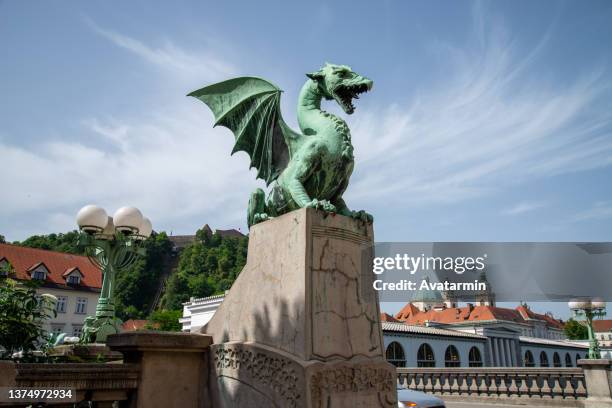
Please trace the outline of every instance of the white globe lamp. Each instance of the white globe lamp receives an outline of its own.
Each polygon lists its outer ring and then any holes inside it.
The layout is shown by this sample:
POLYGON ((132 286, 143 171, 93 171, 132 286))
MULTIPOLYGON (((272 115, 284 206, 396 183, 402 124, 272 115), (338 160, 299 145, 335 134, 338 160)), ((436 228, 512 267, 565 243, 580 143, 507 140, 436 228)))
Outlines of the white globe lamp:
POLYGON ((113 216, 113 220, 114 224, 116 230, 122 232, 126 234, 138 233, 138 231, 141 226, 143 220, 143 216, 141 212, 136 207, 123 207, 117 210, 113 216))
POLYGON ((140 239, 145 239, 147 238, 151 235, 152 231, 152 224, 148 217, 143 217, 142 221, 140 226, 138 235, 142 238, 140 239))
POLYGON ((87 205, 79 210, 76 217, 79 228, 83 231, 89 233, 98 233, 104 230, 107 224, 108 216, 105 210, 95 205, 87 205))

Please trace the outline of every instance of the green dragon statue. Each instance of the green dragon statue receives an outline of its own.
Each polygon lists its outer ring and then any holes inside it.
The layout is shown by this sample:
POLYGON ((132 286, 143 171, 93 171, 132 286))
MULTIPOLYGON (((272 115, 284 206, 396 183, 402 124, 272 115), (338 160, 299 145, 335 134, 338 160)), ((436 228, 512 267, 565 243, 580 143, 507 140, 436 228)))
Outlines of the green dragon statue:
POLYGON ((321 109, 321 99, 334 99, 347 114, 354 113, 353 99, 358 99, 360 94, 372 89, 372 81, 352 71, 350 66, 327 64, 316 72, 306 74, 308 79, 301 89, 297 110, 298 123, 302 133, 294 132, 283 120, 280 109, 281 90, 266 80, 253 77, 239 77, 205 87, 189 94, 208 105, 215 117, 215 126, 222 125, 233 131, 236 140, 232 153, 243 150, 250 155, 251 167, 257 168, 257 177, 263 179, 269 185, 275 181, 267 198, 263 190, 258 188, 253 192, 249 201, 247 218, 249 227, 254 224, 299 208, 310 207, 359 219, 365 222, 372 222, 372 216, 364 211, 351 211, 342 198, 353 170, 354 162, 350 131, 344 120, 321 109))

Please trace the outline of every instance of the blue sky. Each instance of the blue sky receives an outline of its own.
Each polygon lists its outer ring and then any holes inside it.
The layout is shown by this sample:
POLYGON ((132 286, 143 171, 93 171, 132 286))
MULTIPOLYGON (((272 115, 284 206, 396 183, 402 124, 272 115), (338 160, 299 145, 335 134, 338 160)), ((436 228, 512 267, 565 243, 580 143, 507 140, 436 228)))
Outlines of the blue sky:
POLYGON ((123 205, 136 205, 151 218, 156 229, 188 234, 206 223, 218 228, 245 227, 245 209, 250 191, 263 184, 250 171, 245 153, 229 157, 233 139, 228 129, 212 128, 212 114, 199 102, 184 95, 206 84, 238 75, 255 75, 267 78, 285 90, 282 103, 285 119, 294 126, 297 94, 307 72, 318 69, 325 61, 346 64, 375 81, 374 90, 358 101, 355 114, 347 118, 352 131, 357 163, 346 198, 350 207, 374 213, 378 241, 612 241, 612 109, 611 71, 612 3, 605 1, 573 2, 554 1, 470 2, 419 1, 249 2, 239 3, 191 1, 160 2, 78 1, 48 2, 0 1, 0 150, 2 197, 0 205, 0 233, 15 241, 33 234, 74 229, 74 214, 86 203, 98 203, 111 211, 123 205))

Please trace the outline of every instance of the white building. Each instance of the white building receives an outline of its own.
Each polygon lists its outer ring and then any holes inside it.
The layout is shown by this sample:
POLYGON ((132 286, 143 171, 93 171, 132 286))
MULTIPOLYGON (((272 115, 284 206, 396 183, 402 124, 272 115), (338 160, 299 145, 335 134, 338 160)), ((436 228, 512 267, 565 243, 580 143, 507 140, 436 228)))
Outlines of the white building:
POLYGON ((89 315, 94 315, 101 288, 102 274, 99 268, 93 265, 87 257, 46 250, 23 247, 9 244, 0 244, 0 274, 19 281, 34 280, 42 280, 42 286, 36 290, 41 294, 46 293, 54 295, 58 300, 56 304, 57 317, 48 320, 45 329, 55 333, 66 333, 71 336, 80 336, 84 320, 89 315))
POLYGON ((182 325, 182 331, 186 332, 195 331, 206 324, 211 319, 215 312, 222 302, 225 296, 226 295, 217 295, 203 298, 191 298, 190 301, 183 304, 183 311, 182 318, 178 320, 182 325))
POLYGON ((598 341, 601 348, 605 348, 608 349, 612 348, 612 320, 594 320, 593 323, 594 334, 598 341))

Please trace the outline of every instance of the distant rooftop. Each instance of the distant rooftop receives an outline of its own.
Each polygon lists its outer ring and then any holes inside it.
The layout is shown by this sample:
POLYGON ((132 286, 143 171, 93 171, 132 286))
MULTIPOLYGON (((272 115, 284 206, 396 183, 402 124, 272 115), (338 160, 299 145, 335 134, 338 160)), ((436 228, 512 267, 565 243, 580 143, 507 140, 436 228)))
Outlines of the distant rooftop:
POLYGON ((39 269, 46 272, 44 282, 49 285, 56 285, 63 288, 79 289, 90 289, 99 290, 102 285, 102 271, 96 266, 85 256, 76 255, 60 252, 42 249, 26 247, 10 244, 0 244, 0 263, 7 262, 14 271, 14 278, 20 280, 31 280, 33 271, 39 269), (67 277, 74 273, 80 274, 80 281, 78 285, 68 285, 67 277))
MULTIPOLYGON (((213 234, 217 234, 223 238, 238 238, 246 236, 238 230, 234 229, 220 230, 222 229, 216 229, 213 231, 207 223, 201 228, 208 234, 206 235, 212 236, 213 234)), ((177 249, 182 249, 195 241, 196 235, 172 235, 168 237, 173 243, 177 249)))

